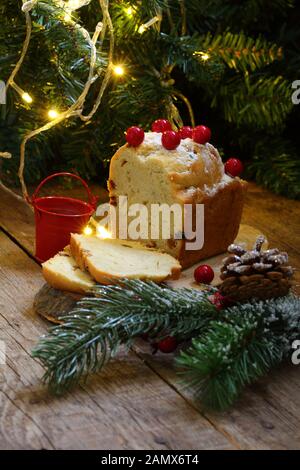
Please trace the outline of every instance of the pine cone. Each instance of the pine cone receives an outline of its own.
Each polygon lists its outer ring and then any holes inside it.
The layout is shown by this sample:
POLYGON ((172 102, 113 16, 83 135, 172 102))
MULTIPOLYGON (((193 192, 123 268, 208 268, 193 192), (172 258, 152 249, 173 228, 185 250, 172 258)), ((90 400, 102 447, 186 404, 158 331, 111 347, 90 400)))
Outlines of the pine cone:
POLYGON ((278 297, 286 295, 289 291, 292 284, 291 279, 293 275, 293 268, 288 265, 288 255, 284 252, 280 252, 277 248, 264 251, 261 249, 265 239, 261 234, 257 239, 252 250, 247 251, 243 247, 233 244, 228 247, 229 256, 223 260, 223 265, 221 269, 221 278, 223 282, 219 285, 219 290, 222 295, 228 296, 234 300, 243 302, 249 299, 265 299, 278 297))

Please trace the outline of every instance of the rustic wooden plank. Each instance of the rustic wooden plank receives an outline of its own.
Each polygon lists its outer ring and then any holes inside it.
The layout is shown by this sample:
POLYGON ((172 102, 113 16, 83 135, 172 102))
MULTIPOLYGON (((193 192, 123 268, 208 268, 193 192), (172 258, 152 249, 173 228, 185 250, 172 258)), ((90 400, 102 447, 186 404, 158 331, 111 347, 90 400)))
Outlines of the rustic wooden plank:
POLYGON ((204 411, 200 403, 195 400, 192 391, 183 385, 182 380, 177 376, 172 364, 173 360, 172 355, 164 355, 160 353, 153 355, 144 353, 145 347, 138 346, 137 352, 153 370, 159 374, 166 382, 170 384, 190 403, 198 410, 221 432, 228 436, 239 449, 300 449, 300 384, 299 367, 295 366, 282 365, 278 370, 274 371, 251 387, 247 388, 238 402, 228 412, 216 413, 204 411))
MULTIPOLYGON (((285 364, 257 384, 247 389, 237 404, 231 409, 225 413, 204 413, 217 429, 234 439, 237 446, 244 449, 300 449, 300 382, 299 367, 285 364)), ((290 200, 274 195, 268 191, 252 183, 249 187, 243 214, 242 223, 255 227, 267 236, 270 245, 288 251, 291 264, 297 269, 295 276, 295 292, 300 294, 300 202, 290 200)), ((201 404, 195 401, 191 391, 183 386, 172 367, 172 357, 160 354, 154 356, 141 354, 147 363, 190 402, 198 409, 202 411, 201 404)))
POLYGON ((0 185, 0 227, 6 231, 20 243, 26 251, 33 254, 34 250, 35 237, 34 224, 34 215, 28 204, 19 198, 15 197, 9 192, 5 190, 0 185))
POLYGON ((294 277, 294 292, 300 295, 300 201, 294 201, 275 195, 251 182, 249 185, 243 212, 242 223, 248 224, 258 229, 267 236, 270 247, 276 247, 288 252, 289 256, 290 264, 296 269, 294 277))
MULTIPOLYGON (((299 374, 296 366, 288 368, 284 366, 257 385, 247 390, 238 404, 229 412, 222 414, 211 414, 207 415, 213 426, 230 439, 237 447, 246 448, 300 448, 299 429, 299 374)), ((289 252, 291 263, 299 270, 299 233, 300 203, 276 196, 254 185, 250 185, 242 221, 259 229, 267 235, 271 246, 277 246, 289 252)), ((190 392, 181 386, 166 356, 152 357, 148 355, 145 359, 151 368, 170 384, 197 410, 201 410, 201 405, 195 402, 190 392)), ((299 271, 295 275, 298 285, 297 292, 299 292, 299 271)), ((27 241, 23 237, 19 237, 19 241, 24 245, 27 241)), ((0 212, 2 202, 0 197, 0 212)), ((20 221, 22 227, 22 217, 20 221)))
POLYGON ((300 201, 290 200, 274 194, 267 190, 253 183, 249 183, 245 203, 243 214, 243 222, 261 229, 267 236, 272 238, 282 244, 282 246, 288 247, 300 255, 300 201))
POLYGON ((39 266, 5 235, 0 232, 0 339, 6 343, 7 361, 6 366, 0 366, 0 405, 1 409, 0 424, 0 449, 38 449, 42 448, 85 449, 192 449, 207 448, 228 449, 234 447, 230 440, 214 428, 199 412, 138 358, 135 354, 121 355, 110 363, 103 373, 94 376, 87 385, 78 388, 70 394, 61 398, 50 397, 40 381, 42 369, 38 362, 30 356, 30 352, 39 337, 45 333, 47 324, 33 313, 32 304, 33 298, 43 282, 39 266))

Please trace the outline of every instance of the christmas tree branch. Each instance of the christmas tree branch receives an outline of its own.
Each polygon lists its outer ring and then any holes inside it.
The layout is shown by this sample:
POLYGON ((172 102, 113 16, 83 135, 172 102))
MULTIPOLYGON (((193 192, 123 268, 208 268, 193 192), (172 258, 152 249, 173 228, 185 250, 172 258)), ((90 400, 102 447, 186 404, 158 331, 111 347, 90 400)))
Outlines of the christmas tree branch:
POLYGON ((161 287, 151 282, 133 281, 124 281, 123 285, 96 287, 93 292, 95 297, 85 297, 77 303, 75 308, 67 317, 62 318, 63 324, 50 329, 49 334, 43 338, 33 352, 33 356, 39 359, 46 370, 44 380, 52 392, 59 394, 69 389, 81 379, 92 373, 99 371, 111 356, 115 354, 121 345, 130 346, 135 338, 146 333, 155 336, 179 335, 183 337, 189 336, 207 326, 209 322, 217 313, 216 309, 207 298, 207 294, 199 291, 186 289, 174 290, 167 287, 161 287))
POLYGON ((117 353, 121 344, 129 348, 136 337, 146 334, 158 340, 170 335, 182 338, 194 338, 189 349, 182 352, 176 361, 185 382, 195 390, 196 397, 200 398, 205 406, 221 409, 226 409, 236 400, 244 387, 254 382, 291 354, 293 341, 299 339, 300 325, 300 301, 298 297, 291 296, 265 301, 241 304, 219 312, 208 298, 209 291, 204 292, 191 289, 173 289, 150 282, 123 280, 122 285, 104 286, 96 286, 93 291, 93 296, 84 298, 78 302, 72 312, 67 316, 62 318, 63 323, 50 329, 48 335, 42 338, 33 352, 45 368, 44 381, 53 393, 60 394, 68 390, 90 374, 100 371, 106 362, 117 353))
MULTIPOLYGON (((23 44, 22 51, 20 57, 10 75, 8 79, 6 84, 5 91, 7 94, 7 91, 10 86, 14 87, 14 80, 18 73, 22 65, 24 60, 27 53, 30 42, 32 27, 31 17, 29 12, 33 5, 30 5, 30 2, 27 2, 23 5, 22 10, 25 14, 26 24, 26 35, 25 40, 23 44)), ((0 152, 0 156, 7 156, 4 158, 11 158, 11 154, 8 152, 0 152)), ((21 183, 22 185, 22 180, 21 183)))
POLYGON ((251 70, 252 72, 273 62, 282 59, 282 48, 269 42, 262 37, 252 38, 242 33, 238 34, 234 34, 229 31, 226 31, 221 34, 213 35, 209 32, 203 42, 203 48, 211 54, 222 58, 228 67, 245 72, 251 70))
MULTIPOLYGON (((103 27, 105 31, 107 24, 109 28, 111 43, 109 53, 109 58, 112 62, 114 42, 113 28, 108 8, 108 0, 99 0, 100 9, 102 12, 104 25, 101 21, 97 23, 92 39, 88 31, 70 18, 69 22, 71 22, 75 30, 81 34, 83 38, 87 43, 90 49, 89 72, 81 94, 73 104, 68 109, 61 113, 54 119, 46 124, 28 132, 24 137, 20 146, 20 161, 18 173, 24 198, 28 201, 28 192, 24 177, 25 157, 26 145, 32 138, 40 134, 73 117, 80 117, 83 121, 90 120, 97 110, 100 104, 104 92, 108 84, 111 73, 111 63, 109 63, 99 93, 92 110, 88 116, 83 116, 83 108, 88 94, 92 85, 99 75, 99 73, 95 74, 95 69, 97 61, 97 41, 103 27)), ((33 8, 39 6, 39 0, 32 2, 28 2, 24 5, 27 25, 27 34, 21 58, 11 76, 11 82, 20 68, 29 45, 31 34, 31 21, 29 11, 33 8)), ((52 16, 59 21, 61 21, 61 8, 57 8, 57 4, 46 4, 41 2, 40 8, 45 10, 48 15, 52 16)), ((104 38, 103 33, 101 46, 104 38)))
POLYGON ((289 140, 285 139, 280 136, 274 135, 272 147, 269 142, 270 136, 262 136, 257 142, 254 149, 252 162, 247 166, 247 175, 255 178, 258 184, 262 184, 276 193, 284 195, 291 198, 300 199, 300 162, 298 153, 295 146, 289 140))
POLYGON ((196 395, 206 406, 222 410, 228 408, 237 398, 245 386, 254 382, 291 354, 293 341, 299 337, 300 331, 300 299, 293 296, 283 297, 283 298, 248 304, 241 305, 225 310, 218 321, 212 321, 208 330, 193 340, 191 348, 181 354, 177 360, 177 364, 186 383, 193 387, 196 395))
POLYGON ((275 125, 279 128, 283 123, 293 106, 290 96, 290 82, 282 77, 252 78, 246 76, 245 78, 238 77, 233 79, 225 86, 220 86, 218 94, 213 99, 212 104, 213 108, 217 106, 223 110, 224 116, 228 122, 235 123, 240 127, 246 125, 256 127, 256 129, 273 129, 275 125))

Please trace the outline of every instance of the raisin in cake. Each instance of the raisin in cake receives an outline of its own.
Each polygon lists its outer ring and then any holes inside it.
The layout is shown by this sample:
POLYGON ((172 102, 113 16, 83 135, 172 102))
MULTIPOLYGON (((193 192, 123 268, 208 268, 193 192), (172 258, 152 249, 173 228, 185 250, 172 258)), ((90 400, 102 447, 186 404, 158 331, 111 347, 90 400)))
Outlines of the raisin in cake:
POLYGON ((147 245, 165 251, 178 259, 183 267, 188 267, 201 260, 225 252, 229 244, 233 242, 238 232, 241 218, 246 183, 237 177, 233 178, 225 174, 223 164, 217 149, 208 143, 204 145, 198 144, 189 138, 182 140, 176 150, 166 150, 161 143, 161 133, 147 132, 145 136, 143 143, 137 147, 132 147, 127 144, 123 146, 116 152, 111 161, 108 185, 110 199, 110 203, 117 208, 120 201, 120 196, 128 196, 128 207, 132 204, 144 204, 150 209, 151 204, 166 204, 171 205, 178 202, 183 208, 183 204, 204 204, 204 246, 196 251, 187 249, 183 233, 182 239, 176 239, 176 227, 174 222, 173 233, 169 239, 163 239, 162 230, 156 238, 151 237, 151 218, 149 217, 148 233, 141 234, 141 241, 147 245))

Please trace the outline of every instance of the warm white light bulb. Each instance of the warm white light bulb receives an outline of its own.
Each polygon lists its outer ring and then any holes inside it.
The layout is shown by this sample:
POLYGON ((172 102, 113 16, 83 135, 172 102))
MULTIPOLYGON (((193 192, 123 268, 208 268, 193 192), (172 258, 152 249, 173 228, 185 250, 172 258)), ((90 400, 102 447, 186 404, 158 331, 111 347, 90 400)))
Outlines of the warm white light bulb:
POLYGON ((103 239, 107 238, 111 238, 111 234, 104 226, 100 225, 98 225, 97 228, 97 235, 99 238, 103 238, 103 239))
POLYGON ((83 231, 84 234, 88 236, 92 234, 93 232, 92 228, 90 226, 86 226, 83 231))
POLYGON ((125 9, 125 13, 129 16, 132 16, 134 12, 133 8, 131 7, 129 7, 125 9))
POLYGON ((210 57, 210 55, 208 53, 200 51, 195 51, 193 54, 193 55, 198 56, 202 59, 200 60, 207 61, 210 57))
POLYGON ((64 21, 67 22, 72 22, 73 20, 72 21, 72 17, 69 13, 65 13, 64 17, 64 21))
POLYGON ((68 0, 67 7, 72 10, 75 10, 83 6, 87 3, 88 3, 87 1, 77 0, 68 0))
POLYGON ((208 60, 210 56, 208 55, 210 54, 204 53, 202 54, 201 55, 202 60, 206 61, 207 60, 208 60))
POLYGON ((142 34, 146 31, 146 27, 143 25, 141 25, 138 30, 139 33, 142 34))
POLYGON ((120 76, 124 75, 125 72, 123 66, 119 65, 115 65, 113 69, 114 70, 114 74, 118 76, 120 76))
POLYGON ((29 103, 29 104, 33 102, 33 100, 31 96, 26 92, 25 91, 22 95, 22 99, 27 103, 29 103))
POLYGON ((55 119, 59 116, 58 112, 54 109, 50 109, 48 112, 48 117, 51 119, 55 119))

